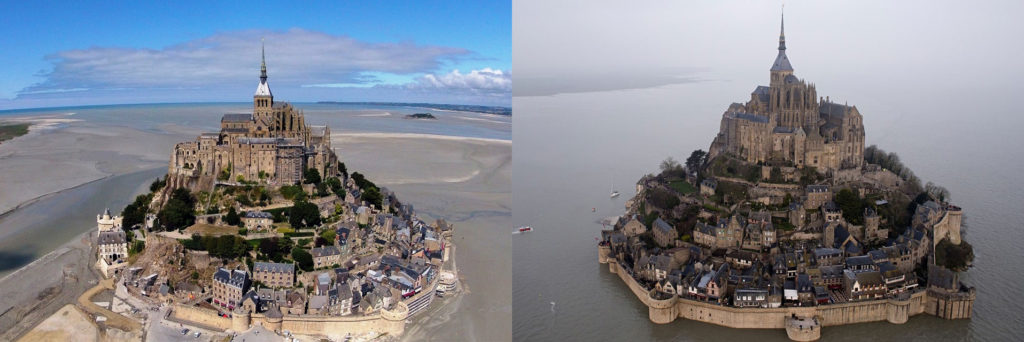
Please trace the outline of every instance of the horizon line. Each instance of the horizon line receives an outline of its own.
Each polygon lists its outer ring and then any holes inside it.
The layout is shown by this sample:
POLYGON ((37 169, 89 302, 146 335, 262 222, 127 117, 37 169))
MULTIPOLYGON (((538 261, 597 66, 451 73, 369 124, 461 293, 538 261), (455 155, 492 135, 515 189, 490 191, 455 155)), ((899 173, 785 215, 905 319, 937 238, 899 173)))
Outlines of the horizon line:
MULTIPOLYGON (((111 106, 130 106, 153 105, 176 105, 199 104, 251 104, 251 101, 201 101, 199 102, 149 102, 127 103, 117 103, 82 105, 56 106, 48 107, 26 107, 18 108, 0 109, 0 115, 4 115, 12 112, 23 111, 38 111, 57 110, 75 108, 91 108, 111 106)), ((511 106, 447 103, 412 102, 390 101, 343 101, 318 100, 314 101, 286 101, 286 102, 298 104, 365 104, 374 105, 397 106, 404 105, 414 107, 422 107, 413 105, 463 106, 469 106, 507 109, 511 110, 511 106)))

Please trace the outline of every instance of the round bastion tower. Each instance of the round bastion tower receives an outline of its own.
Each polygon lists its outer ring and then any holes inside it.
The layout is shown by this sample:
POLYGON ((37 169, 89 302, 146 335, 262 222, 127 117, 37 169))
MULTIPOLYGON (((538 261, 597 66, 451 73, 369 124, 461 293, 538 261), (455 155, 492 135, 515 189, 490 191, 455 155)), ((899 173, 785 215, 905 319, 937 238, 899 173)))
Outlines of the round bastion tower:
POLYGON ((382 328, 381 330, 395 336, 400 336, 404 333, 405 325, 405 321, 408 316, 409 312, 408 306, 403 302, 399 302, 391 309, 381 309, 381 318, 382 328))

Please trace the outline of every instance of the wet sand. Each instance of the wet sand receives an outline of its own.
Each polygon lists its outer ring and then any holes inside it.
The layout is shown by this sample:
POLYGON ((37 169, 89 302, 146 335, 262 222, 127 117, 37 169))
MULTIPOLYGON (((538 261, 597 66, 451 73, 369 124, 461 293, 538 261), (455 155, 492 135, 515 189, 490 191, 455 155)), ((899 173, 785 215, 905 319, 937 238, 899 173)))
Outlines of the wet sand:
MULTIPOLYGON (((0 144, 0 213, 5 213, 38 197, 113 175, 124 174, 167 165, 168 156, 174 143, 187 139, 191 136, 183 134, 156 134, 132 128, 119 126, 105 126, 83 121, 75 121, 74 116, 60 115, 48 115, 38 117, 5 119, 5 120, 31 122, 29 134, 0 144)), ((0 225, 0 239, 5 234, 4 227, 0 225)))

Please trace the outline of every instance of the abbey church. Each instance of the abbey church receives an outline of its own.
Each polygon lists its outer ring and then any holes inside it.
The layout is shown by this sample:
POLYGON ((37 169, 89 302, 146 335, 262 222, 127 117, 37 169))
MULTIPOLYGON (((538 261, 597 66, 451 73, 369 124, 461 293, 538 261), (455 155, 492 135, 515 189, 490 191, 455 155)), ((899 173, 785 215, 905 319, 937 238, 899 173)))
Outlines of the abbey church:
POLYGON ((746 103, 732 103, 723 115, 719 132, 709 150, 709 159, 725 153, 753 163, 798 167, 811 166, 822 172, 829 172, 842 169, 857 168, 863 165, 864 131, 861 115, 855 106, 834 103, 817 95, 814 83, 809 84, 794 75, 794 70, 787 56, 783 22, 779 40, 778 54, 770 70, 770 82, 768 86, 757 86, 746 103))
POLYGON ((322 176, 333 175, 338 172, 338 159, 331 147, 329 126, 312 126, 306 124, 303 113, 286 102, 276 102, 267 82, 267 71, 264 54, 261 64, 260 81, 253 97, 253 110, 251 114, 226 114, 222 116, 220 132, 202 133, 196 140, 176 144, 170 160, 169 174, 184 186, 212 184, 215 180, 224 182, 253 181, 274 185, 290 185, 301 181, 304 169, 309 168, 318 170, 322 176))

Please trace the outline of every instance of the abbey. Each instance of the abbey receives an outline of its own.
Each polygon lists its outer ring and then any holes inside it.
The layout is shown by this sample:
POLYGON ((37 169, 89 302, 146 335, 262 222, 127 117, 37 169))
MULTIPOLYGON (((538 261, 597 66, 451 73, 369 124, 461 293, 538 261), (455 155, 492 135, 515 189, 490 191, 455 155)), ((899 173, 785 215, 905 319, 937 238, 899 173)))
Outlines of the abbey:
POLYGON ((186 186, 209 184, 217 180, 232 182, 241 180, 252 181, 275 185, 289 185, 300 181, 306 168, 316 169, 322 175, 335 175, 338 171, 338 159, 331 147, 329 126, 312 126, 306 124, 303 113, 286 102, 276 102, 267 82, 267 71, 264 54, 262 59, 260 81, 253 97, 253 110, 251 114, 226 114, 222 116, 220 132, 213 133, 202 133, 196 140, 176 144, 170 160, 169 173, 186 186))
POLYGON ((748 162, 801 167, 810 166, 822 172, 851 168, 858 168, 863 165, 864 131, 861 115, 855 106, 834 103, 817 95, 814 83, 809 84, 794 75, 794 70, 786 54, 786 49, 783 22, 779 40, 778 54, 771 68, 769 86, 757 86, 746 103, 732 103, 723 115, 719 132, 709 150, 709 159, 723 153, 730 154, 748 162))

